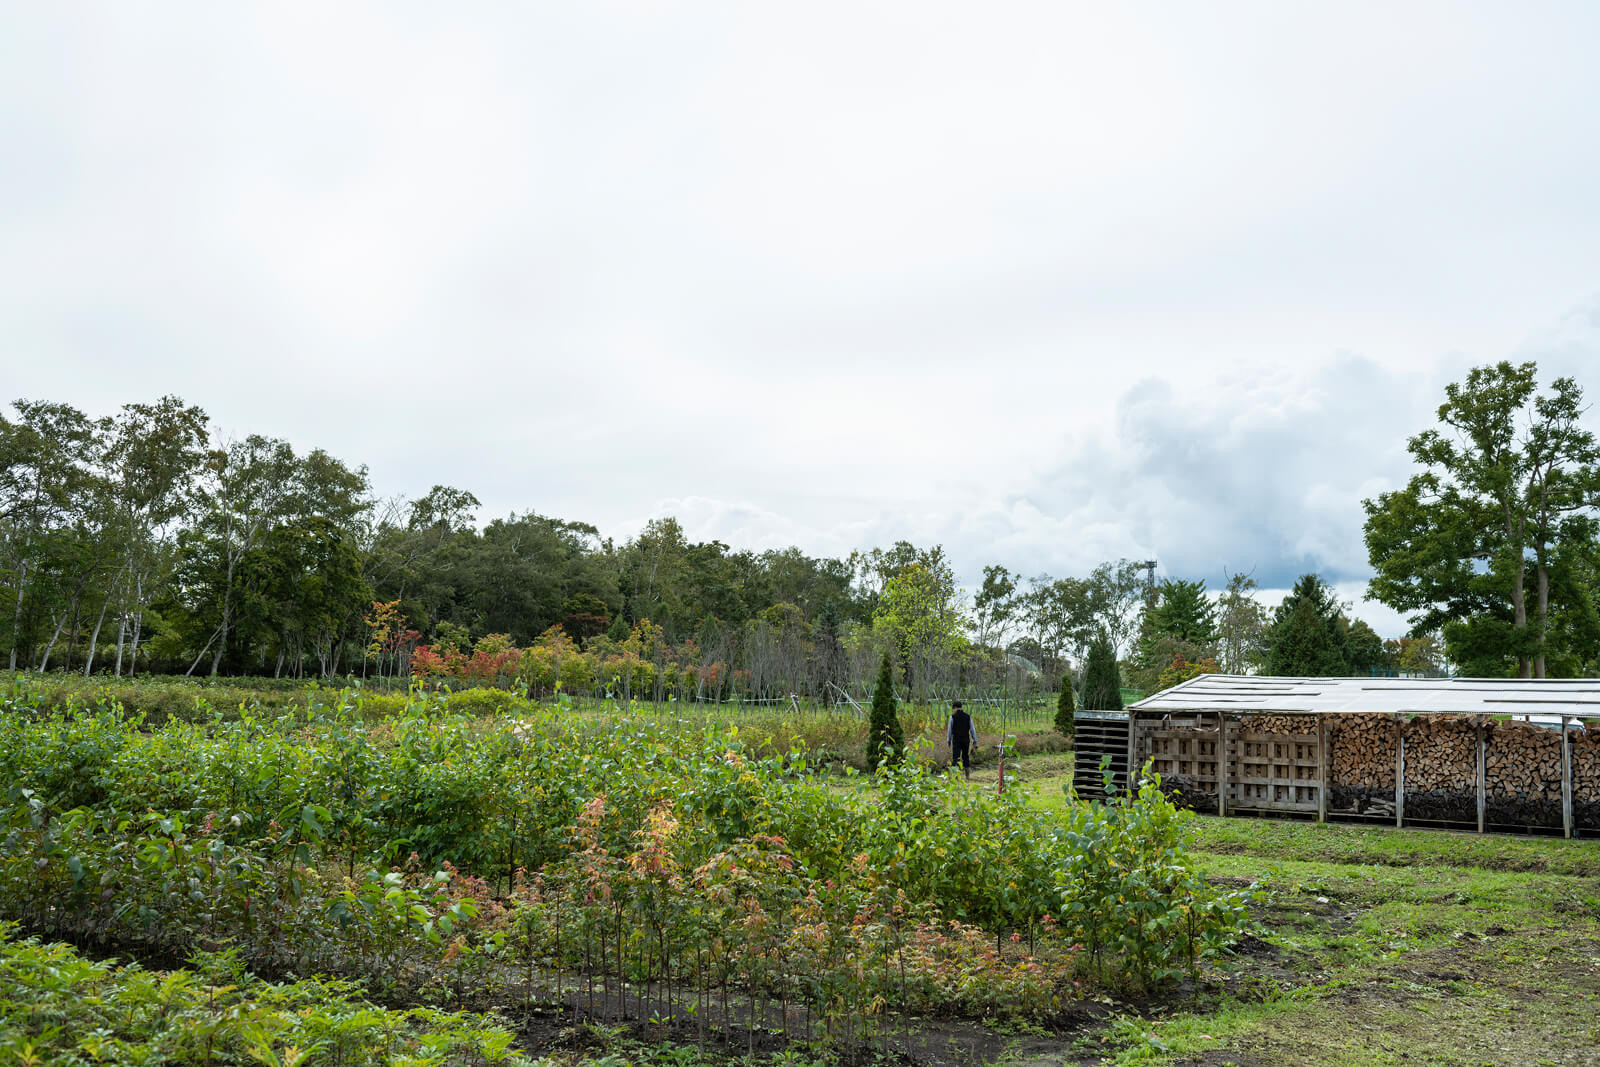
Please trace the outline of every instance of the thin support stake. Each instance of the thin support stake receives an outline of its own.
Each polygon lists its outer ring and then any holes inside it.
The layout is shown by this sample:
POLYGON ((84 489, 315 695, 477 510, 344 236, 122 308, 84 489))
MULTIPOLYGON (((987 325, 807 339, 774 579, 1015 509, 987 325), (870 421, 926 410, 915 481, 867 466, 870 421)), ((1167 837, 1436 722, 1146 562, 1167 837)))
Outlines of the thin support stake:
POLYGON ((1131 796, 1136 791, 1135 780, 1135 764, 1137 751, 1136 740, 1136 718, 1133 712, 1128 712, 1127 770, 1126 793, 1131 796))
POLYGON ((1328 749, 1328 739, 1325 717, 1318 715, 1317 720, 1318 786, 1318 801, 1317 822, 1326 823, 1329 768, 1331 761, 1328 749))
POLYGON ((1560 740, 1562 752, 1561 768, 1562 772, 1562 805, 1564 837, 1569 838, 1573 837, 1573 791, 1571 753, 1568 729, 1569 716, 1563 715, 1561 721, 1561 733, 1560 740))
POLYGON ((1218 747, 1218 779, 1219 783, 1218 804, 1218 816, 1227 816, 1228 775, 1227 728, 1227 717, 1225 712, 1218 711, 1219 724, 1218 747))
POLYGON ((1486 740, 1484 728, 1484 716, 1478 715, 1476 719, 1476 736, 1477 748, 1476 789, 1478 832, 1483 834, 1486 830, 1486 802, 1487 798, 1486 777, 1486 740))
POLYGON ((1404 812, 1404 766, 1405 744, 1404 731, 1399 714, 1394 714, 1393 719, 1395 728, 1396 746, 1395 818, 1395 824, 1398 829, 1403 826, 1404 812))

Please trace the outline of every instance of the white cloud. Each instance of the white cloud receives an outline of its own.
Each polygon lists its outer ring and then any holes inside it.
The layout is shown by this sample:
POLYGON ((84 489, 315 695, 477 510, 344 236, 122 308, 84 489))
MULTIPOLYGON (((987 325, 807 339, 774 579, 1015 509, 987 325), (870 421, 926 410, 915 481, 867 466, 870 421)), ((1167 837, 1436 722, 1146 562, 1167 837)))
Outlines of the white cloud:
POLYGON ((0 375, 6 395, 64 398, 94 412, 176 391, 231 430, 277 434, 370 465, 380 490, 419 494, 438 481, 474 490, 487 516, 532 508, 624 532, 673 507, 695 536, 832 553, 899 538, 942 543, 970 574, 994 560, 1028 572, 1077 573, 1108 556, 1153 556, 1172 572, 1218 579, 1224 565, 1286 584, 1305 568, 1347 583, 1363 575, 1359 501, 1405 478, 1404 438, 1426 424, 1444 382, 1510 353, 1583 375, 1599 362, 1597 140, 1583 136, 1600 85, 1594 8, 1421 3, 1389 10, 1221 5, 720 4, 688 9, 619 2, 576 5, 165 6, 158 9, 38 7, 12 15, 0 40, 0 375))

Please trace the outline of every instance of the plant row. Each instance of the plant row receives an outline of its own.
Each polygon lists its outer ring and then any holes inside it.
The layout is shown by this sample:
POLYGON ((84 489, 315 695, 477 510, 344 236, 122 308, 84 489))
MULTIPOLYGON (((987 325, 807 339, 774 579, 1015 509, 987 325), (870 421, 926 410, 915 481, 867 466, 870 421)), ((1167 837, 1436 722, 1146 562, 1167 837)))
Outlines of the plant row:
POLYGON ((254 977, 233 953, 199 953, 194 967, 164 972, 88 959, 69 946, 15 938, 14 927, 0 922, 0 1059, 17 1064, 87 1065, 94 1064, 252 1064, 279 1067, 307 1063, 341 1064, 345 1067, 480 1065, 532 1066, 532 1061, 512 1050, 513 1035, 490 1018, 423 1008, 392 1010, 369 1005, 349 981, 316 978, 279 984, 254 977))
POLYGON ((576 987, 621 1014, 692 1009, 705 1018, 714 999, 730 1022, 729 993, 759 1020, 772 1003, 786 1026, 791 1005, 833 1032, 881 1009, 1047 1012, 1086 981, 1149 987, 1195 971, 1247 922, 1243 896, 1212 889, 1184 861, 1180 817, 1154 786, 1113 805, 1070 806, 1064 823, 1029 809, 1020 790, 998 798, 908 764, 883 767, 866 790, 841 789, 817 778, 799 754, 755 758, 734 730, 621 714, 603 719, 466 717, 421 698, 403 714, 369 727, 352 707, 320 708, 310 723, 257 717, 147 729, 114 711, 64 713, 14 704, 0 714, 0 779, 12 783, 0 812, 0 913, 42 933, 158 951, 235 946, 249 964, 279 972, 347 974, 381 986, 446 989, 461 997, 510 982, 571 997, 576 987))

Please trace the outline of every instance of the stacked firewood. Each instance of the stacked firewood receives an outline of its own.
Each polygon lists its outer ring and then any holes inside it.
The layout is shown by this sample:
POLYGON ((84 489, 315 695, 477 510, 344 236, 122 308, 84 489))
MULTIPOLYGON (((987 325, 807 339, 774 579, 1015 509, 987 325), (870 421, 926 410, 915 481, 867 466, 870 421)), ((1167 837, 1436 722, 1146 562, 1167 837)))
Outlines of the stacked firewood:
POLYGON ((1585 731, 1575 731, 1572 736, 1574 818, 1577 826, 1591 830, 1600 830, 1600 722, 1590 721, 1585 731))
MULTIPOLYGON (((1405 749, 1405 785, 1407 792, 1438 790, 1476 790, 1477 768, 1477 737, 1474 720, 1467 716, 1437 715, 1416 717, 1404 723, 1405 749)), ((1393 763, 1392 745, 1387 758, 1393 763)))
MULTIPOLYGON (((1467 824, 1476 822, 1477 734, 1474 720, 1463 715, 1419 716, 1402 722, 1405 741, 1404 777, 1405 781, 1405 810, 1407 819, 1467 824)), ((1392 749, 1388 758, 1393 761, 1392 749)))
POLYGON ((1230 721, 1230 732, 1237 728, 1240 732, 1294 735, 1315 735, 1317 731, 1317 720, 1314 716, 1304 715, 1245 714, 1241 716, 1236 727, 1230 721))
POLYGON ((1514 798, 1560 803, 1562 775, 1561 735, 1559 731, 1524 722, 1495 722, 1489 726, 1486 759, 1487 790, 1493 799, 1514 798))
MULTIPOLYGON (((1230 739, 1252 734, 1316 736, 1319 725, 1326 731, 1330 809, 1374 815, 1392 814, 1398 733, 1391 715, 1346 713, 1321 716, 1244 713, 1229 718, 1230 739)), ((1488 718, 1483 723, 1487 817, 1491 825, 1561 825, 1562 742, 1560 730, 1534 724, 1488 718)), ((1404 776, 1407 819, 1473 822, 1476 817, 1479 725, 1476 715, 1409 715, 1399 720, 1405 740, 1404 776)), ((1600 721, 1586 731, 1572 730, 1572 793, 1575 822, 1581 828, 1600 829, 1600 721)), ((1216 727, 1202 715, 1196 736, 1216 737, 1216 727)), ((1229 775, 1241 773, 1235 760, 1229 775)))
POLYGON ((1574 796, 1580 795, 1600 803, 1600 722, 1591 722, 1587 731, 1574 730, 1571 735, 1574 796))
POLYGON ((1329 715, 1326 727, 1329 747, 1331 751, 1330 780, 1333 784, 1370 789, 1393 789, 1395 781, 1395 731, 1393 721, 1386 716, 1351 714, 1329 715))

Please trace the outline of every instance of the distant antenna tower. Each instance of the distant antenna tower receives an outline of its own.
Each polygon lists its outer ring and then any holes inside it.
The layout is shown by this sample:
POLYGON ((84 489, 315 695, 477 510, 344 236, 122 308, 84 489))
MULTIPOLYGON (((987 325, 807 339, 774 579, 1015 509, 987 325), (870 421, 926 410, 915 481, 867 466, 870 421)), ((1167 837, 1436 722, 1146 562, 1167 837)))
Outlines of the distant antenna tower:
POLYGON ((1154 576, 1154 572, 1157 566, 1157 560, 1148 560, 1144 561, 1136 561, 1135 566, 1146 570, 1147 574, 1147 592, 1153 592, 1155 587, 1154 576))

